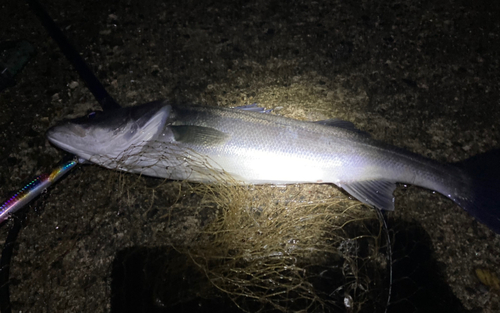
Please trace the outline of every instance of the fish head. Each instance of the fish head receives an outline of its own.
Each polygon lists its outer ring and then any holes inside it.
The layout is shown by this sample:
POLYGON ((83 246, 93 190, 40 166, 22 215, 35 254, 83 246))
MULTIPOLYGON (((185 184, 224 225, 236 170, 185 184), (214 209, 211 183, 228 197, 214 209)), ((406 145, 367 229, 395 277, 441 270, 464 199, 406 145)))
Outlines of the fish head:
POLYGON ((119 158, 123 153, 132 147, 139 146, 150 140, 162 130, 171 111, 171 106, 163 101, 156 101, 137 106, 123 108, 101 112, 93 112, 84 117, 77 118, 65 121, 49 129, 46 134, 47 139, 54 145, 59 148, 68 152, 76 155, 83 159, 92 161, 93 157, 119 158))

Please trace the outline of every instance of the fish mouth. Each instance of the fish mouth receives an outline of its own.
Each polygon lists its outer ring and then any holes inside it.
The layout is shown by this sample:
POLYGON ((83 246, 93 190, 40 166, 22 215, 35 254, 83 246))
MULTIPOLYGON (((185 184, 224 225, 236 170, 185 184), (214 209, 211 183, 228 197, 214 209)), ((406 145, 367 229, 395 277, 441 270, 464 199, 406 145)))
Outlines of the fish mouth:
POLYGON ((69 127, 73 129, 69 130, 68 128, 69 124, 64 126, 56 126, 49 129, 46 133, 46 137, 51 144, 63 150, 76 155, 85 160, 89 160, 91 156, 87 153, 77 147, 78 145, 78 138, 81 138, 81 132, 75 131, 77 127, 69 127))

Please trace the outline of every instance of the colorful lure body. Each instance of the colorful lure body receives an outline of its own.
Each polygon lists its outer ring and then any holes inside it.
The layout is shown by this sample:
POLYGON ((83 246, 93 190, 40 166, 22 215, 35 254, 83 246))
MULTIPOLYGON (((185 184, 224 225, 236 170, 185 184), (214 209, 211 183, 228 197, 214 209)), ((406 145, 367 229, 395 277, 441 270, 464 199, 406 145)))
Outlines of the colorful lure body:
POLYGON ((8 219, 10 215, 23 207, 49 187, 73 168, 78 162, 74 160, 69 160, 71 161, 64 162, 56 168, 49 174, 41 174, 26 185, 6 201, 0 206, 0 223, 8 219))

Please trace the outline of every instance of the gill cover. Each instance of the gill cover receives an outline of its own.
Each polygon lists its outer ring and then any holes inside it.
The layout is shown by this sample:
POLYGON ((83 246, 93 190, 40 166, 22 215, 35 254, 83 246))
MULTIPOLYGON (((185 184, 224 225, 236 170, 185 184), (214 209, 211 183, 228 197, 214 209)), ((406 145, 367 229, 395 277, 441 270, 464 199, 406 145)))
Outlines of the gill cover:
POLYGON ((50 142, 56 146, 81 158, 88 160, 98 157, 115 158, 121 155, 130 147, 139 145, 149 140, 162 130, 171 111, 171 106, 163 101, 156 101, 137 106, 118 109, 105 112, 100 112, 84 117, 70 120, 52 128, 47 133, 47 137, 50 142))

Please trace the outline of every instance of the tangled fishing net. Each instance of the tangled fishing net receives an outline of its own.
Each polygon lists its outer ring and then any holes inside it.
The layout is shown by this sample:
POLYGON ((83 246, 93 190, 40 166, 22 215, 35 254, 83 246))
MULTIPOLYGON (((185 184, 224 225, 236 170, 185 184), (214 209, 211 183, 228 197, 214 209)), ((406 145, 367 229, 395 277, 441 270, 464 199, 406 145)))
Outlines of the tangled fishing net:
POLYGON ((200 206, 209 205, 217 209, 216 217, 199 234, 193 245, 176 248, 188 256, 203 273, 213 286, 227 295, 244 311, 277 310, 284 312, 296 311, 313 312, 324 312, 337 311, 340 307, 350 312, 358 312, 380 292, 380 279, 387 266, 385 255, 380 252, 382 228, 374 212, 355 201, 335 199, 316 200, 316 195, 307 194, 300 185, 283 188, 264 186, 245 186, 233 184, 212 185, 194 185, 192 191, 203 196, 200 206))
MULTIPOLYGON (((215 215, 195 235, 190 242, 172 244, 175 249, 190 260, 190 266, 185 267, 186 272, 195 269, 205 277, 208 284, 231 299, 241 310, 248 312, 272 311, 291 312, 349 312, 378 311, 374 306, 383 305, 387 295, 386 273, 388 262, 383 224, 375 210, 342 196, 332 197, 336 188, 326 185, 251 186, 239 183, 227 175, 213 171, 216 183, 207 184, 183 183, 179 195, 197 195, 197 208, 209 208, 215 215)), ((173 205, 182 206, 182 197, 173 205)), ((168 214, 177 214, 170 207, 168 214)), ((165 242, 173 242, 167 237, 165 242)), ((176 271, 171 266, 168 271, 176 271)))

